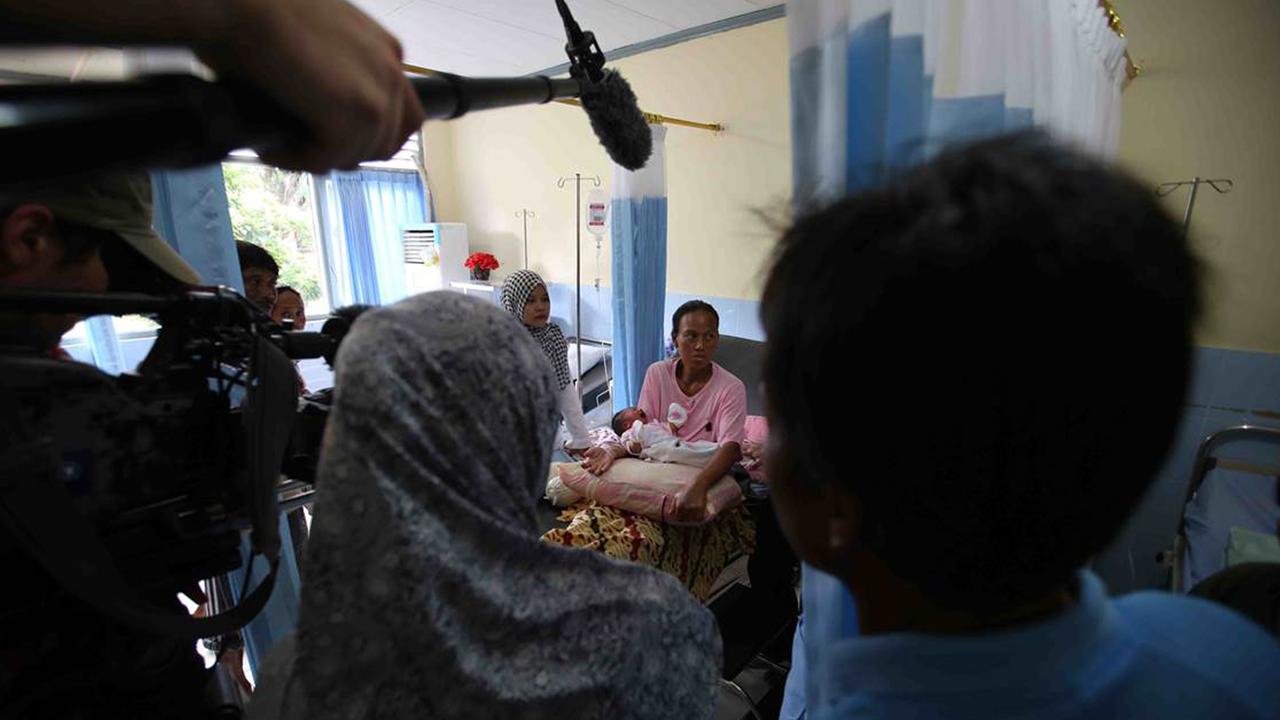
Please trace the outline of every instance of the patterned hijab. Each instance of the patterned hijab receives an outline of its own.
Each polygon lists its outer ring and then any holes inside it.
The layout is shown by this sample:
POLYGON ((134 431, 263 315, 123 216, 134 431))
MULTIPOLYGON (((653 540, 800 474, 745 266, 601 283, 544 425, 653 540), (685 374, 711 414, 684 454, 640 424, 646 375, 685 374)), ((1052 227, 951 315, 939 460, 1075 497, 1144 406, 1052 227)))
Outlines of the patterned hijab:
POLYGON ((518 325, 491 304, 454 293, 437 291, 368 312, 345 339, 338 360, 335 404, 326 435, 298 631, 290 653, 272 654, 250 716, 347 720, 369 718, 710 718, 714 711, 721 647, 713 618, 674 578, 642 566, 540 541, 534 508, 543 487, 556 423, 555 384, 539 348, 518 325))
MULTIPOLYGON (((546 326, 539 328, 526 327, 541 347, 551 364, 560 389, 567 387, 572 380, 568 365, 568 357, 567 344, 561 329, 551 321, 546 326)), ((534 289, 546 284, 537 273, 527 270, 520 270, 508 276, 504 282, 501 294, 501 303, 503 308, 523 324, 524 309, 534 289)))

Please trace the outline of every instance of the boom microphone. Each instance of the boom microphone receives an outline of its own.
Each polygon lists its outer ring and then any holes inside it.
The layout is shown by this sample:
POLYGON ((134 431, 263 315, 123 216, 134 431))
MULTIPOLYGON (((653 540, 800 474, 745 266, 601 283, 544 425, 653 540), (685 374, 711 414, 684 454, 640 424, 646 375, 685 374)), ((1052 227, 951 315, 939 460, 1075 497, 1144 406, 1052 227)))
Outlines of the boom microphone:
MULTIPOLYGON (((306 132, 298 121, 257 90, 232 82, 211 82, 187 75, 160 75, 122 82, 90 82, 54 85, 0 85, 0 145, 7 159, 0 166, 0 184, 23 183, 115 167, 187 167, 220 161, 235 149, 249 148, 262 152, 283 147, 306 132)), ((631 171, 643 167, 652 151, 651 133, 629 84, 615 71, 603 69, 605 59, 592 33, 580 30, 562 0, 557 0, 569 40, 570 77, 471 78, 448 74, 411 79, 428 119, 453 119, 473 111, 580 98, 595 133, 612 160, 631 171)))
POLYGON ((652 152, 652 138, 651 131, 639 107, 637 99, 629 84, 616 71, 603 69, 605 57, 591 31, 582 31, 564 0, 555 1, 565 29, 567 41, 565 49, 570 61, 570 75, 584 85, 581 101, 595 133, 608 154, 617 164, 633 172, 644 166, 652 152))
POLYGON ((605 70, 602 82, 587 87, 580 99, 594 132, 609 156, 619 165, 631 171, 643 168, 652 152, 652 133, 639 107, 636 96, 625 79, 614 70, 605 70))
POLYGON ((615 71, 596 66, 598 73, 573 62, 571 53, 571 79, 553 79, 542 76, 519 78, 469 78, 445 73, 412 80, 429 119, 453 119, 473 111, 578 97, 599 141, 614 162, 632 172, 644 166, 652 152, 652 136, 635 94, 625 79, 615 71))

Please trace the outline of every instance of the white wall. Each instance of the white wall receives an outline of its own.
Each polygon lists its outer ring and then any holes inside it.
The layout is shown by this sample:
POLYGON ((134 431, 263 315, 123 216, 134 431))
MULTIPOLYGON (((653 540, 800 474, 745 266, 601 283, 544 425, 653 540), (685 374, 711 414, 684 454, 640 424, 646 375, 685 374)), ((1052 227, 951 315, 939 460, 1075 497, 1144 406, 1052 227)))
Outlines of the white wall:
MULTIPOLYGON (((1198 195, 1192 221, 1192 237, 1206 268, 1207 305, 1197 338, 1202 345, 1280 353, 1280 129, 1280 44, 1275 39, 1280 26, 1280 4, 1271 0, 1115 0, 1127 29, 1131 55, 1144 71, 1124 93, 1120 160, 1154 184, 1199 176, 1233 178, 1236 187, 1230 195, 1219 195, 1204 187, 1198 195)), ((1185 189, 1169 197, 1169 208, 1181 219, 1187 197, 1185 189)))
MULTIPOLYGON (((785 20, 776 20, 637 55, 612 64, 628 78, 646 111, 727 126, 723 134, 672 126, 667 131, 668 217, 668 291, 747 299, 758 298, 762 268, 774 241, 775 231, 758 216, 761 211, 776 215, 788 206, 791 182, 788 61, 785 20)), ((611 173, 609 161, 593 135, 583 112, 575 107, 553 104, 480 113, 447 123, 428 123, 426 135, 429 177, 441 220, 467 223, 473 248, 495 252, 504 266, 499 275, 522 264, 519 210, 527 207, 538 215, 530 224, 530 264, 552 282, 574 282, 574 202, 572 186, 557 189, 556 178, 576 171, 601 177, 607 192, 611 173)), ((594 239, 583 231, 583 285, 590 285, 596 276, 594 239)), ((600 265, 603 284, 608 285, 611 269, 606 238, 600 265)))

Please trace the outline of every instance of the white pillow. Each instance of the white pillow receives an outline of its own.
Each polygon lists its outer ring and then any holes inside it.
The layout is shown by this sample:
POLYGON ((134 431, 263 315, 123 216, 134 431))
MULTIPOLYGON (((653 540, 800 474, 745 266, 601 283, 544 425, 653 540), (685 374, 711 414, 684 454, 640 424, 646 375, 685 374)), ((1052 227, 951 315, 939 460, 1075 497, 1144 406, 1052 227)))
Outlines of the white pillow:
POLYGON ((722 477, 708 490, 706 511, 701 522, 693 523, 676 522, 676 495, 691 483, 701 469, 694 467, 670 463, 657 463, 628 458, 616 460, 604 475, 598 477, 589 473, 578 464, 563 464, 559 466, 560 479, 569 490, 604 505, 629 511, 670 524, 703 524, 712 520, 722 512, 742 502, 743 497, 737 483, 729 476, 722 477))
POLYGON ((550 467, 545 496, 555 507, 566 507, 582 499, 582 496, 566 486, 560 477, 560 469, 561 463, 553 463, 550 467))

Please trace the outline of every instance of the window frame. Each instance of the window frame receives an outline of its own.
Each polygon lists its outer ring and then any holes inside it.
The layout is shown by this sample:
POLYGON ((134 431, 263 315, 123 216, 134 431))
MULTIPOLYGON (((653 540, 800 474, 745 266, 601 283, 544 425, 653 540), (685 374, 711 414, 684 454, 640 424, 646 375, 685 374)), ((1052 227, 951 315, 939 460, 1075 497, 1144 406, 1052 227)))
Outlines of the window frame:
MULTIPOLYGON (((326 216, 327 195, 326 174, 305 173, 310 179, 314 202, 312 208, 312 226, 317 242, 322 275, 321 282, 330 305, 327 312, 314 315, 308 314, 308 321, 328 319, 335 308, 347 303, 338 302, 339 289, 346 291, 346 287, 335 282, 333 262, 346 262, 345 255, 341 258, 330 258, 330 239, 334 240, 336 247, 342 238, 331 238, 329 234, 335 232, 341 235, 343 229, 332 227, 326 216)), ((430 188, 427 182, 423 158, 425 150, 423 135, 420 130, 413 133, 396 154, 388 160, 362 162, 355 170, 378 170, 418 174, 422 182, 424 206, 428 224, 435 222, 430 188)), ((231 162, 266 166, 254 151, 247 149, 237 149, 222 160, 223 164, 231 162)))

